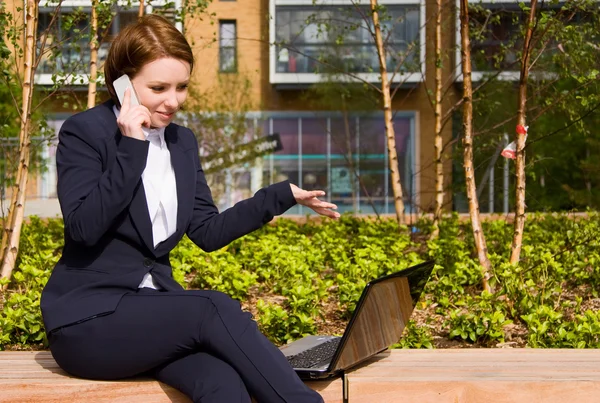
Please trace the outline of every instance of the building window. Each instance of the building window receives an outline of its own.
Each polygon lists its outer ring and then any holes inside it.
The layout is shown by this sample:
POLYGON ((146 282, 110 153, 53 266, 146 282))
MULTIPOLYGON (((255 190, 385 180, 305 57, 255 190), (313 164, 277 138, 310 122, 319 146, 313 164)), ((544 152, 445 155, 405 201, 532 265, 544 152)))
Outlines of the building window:
POLYGON ((219 22, 219 64, 221 72, 237 72, 237 60, 236 37, 237 34, 236 29, 236 21, 227 20, 229 21, 224 20, 219 22))
MULTIPOLYGON (((90 7, 62 7, 57 18, 53 22, 53 16, 58 10, 54 7, 40 7, 38 26, 38 41, 45 33, 47 37, 44 46, 44 51, 37 72, 39 74, 52 74, 56 73, 69 74, 85 74, 89 73, 90 53, 90 7)), ((100 45, 98 51, 98 66, 101 67, 108 53, 111 41, 120 30, 137 19, 137 8, 131 8, 117 7, 112 22, 107 28, 98 30, 98 38, 100 45)), ((41 52, 41 42, 38 42, 38 52, 41 52)))
MULTIPOLYGON (((372 32, 372 28, 364 16, 369 14, 368 8, 351 5, 327 6, 316 7, 312 5, 276 6, 275 19, 275 27, 277 47, 276 73, 323 73, 344 71, 354 73, 368 73, 379 72, 379 62, 372 32)), ((385 44, 388 70, 402 73, 419 71, 420 21, 419 2, 414 4, 400 5, 387 5, 381 13, 381 27, 385 44)))
MULTIPOLYGON (((262 133, 279 133, 283 149, 265 157, 262 166, 262 186, 288 179, 307 190, 321 189, 327 192, 326 199, 338 205, 339 212, 351 211, 365 213, 391 213, 395 210, 388 166, 387 147, 383 115, 377 113, 349 116, 333 113, 274 112, 262 122, 262 133)), ((414 166, 414 113, 396 111, 393 123, 396 131, 396 148, 405 200, 406 212, 416 212, 416 170, 414 166)), ((313 214, 310 210, 298 205, 289 210, 287 214, 313 214)))
POLYGON ((518 71, 520 67, 520 58, 518 53, 522 46, 521 28, 526 20, 526 16, 517 5, 510 4, 499 7, 495 3, 491 5, 486 4, 469 10, 470 16, 473 71, 493 71, 497 70, 518 71))

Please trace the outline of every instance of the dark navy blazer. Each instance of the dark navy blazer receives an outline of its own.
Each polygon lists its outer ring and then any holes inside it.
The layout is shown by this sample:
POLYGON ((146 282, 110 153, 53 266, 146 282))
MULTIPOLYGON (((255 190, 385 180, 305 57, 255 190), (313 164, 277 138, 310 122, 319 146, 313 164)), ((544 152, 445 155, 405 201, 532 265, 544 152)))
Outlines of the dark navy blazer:
POLYGON ((173 278, 168 255, 185 234, 204 251, 213 251, 258 228, 294 205, 295 201, 288 182, 281 182, 262 189, 253 196, 220 213, 215 206, 200 163, 198 143, 191 130, 174 124, 166 126, 165 137, 176 179, 178 204, 176 233, 153 248, 151 223, 141 176, 146 164, 149 142, 123 136, 118 129, 112 100, 73 116, 65 121, 59 133, 59 143, 57 151, 58 194, 64 221, 65 243, 63 253, 42 293, 41 306, 45 326, 47 331, 113 312, 124 294, 136 291, 145 274, 150 272, 157 283, 168 291, 183 290, 173 278))

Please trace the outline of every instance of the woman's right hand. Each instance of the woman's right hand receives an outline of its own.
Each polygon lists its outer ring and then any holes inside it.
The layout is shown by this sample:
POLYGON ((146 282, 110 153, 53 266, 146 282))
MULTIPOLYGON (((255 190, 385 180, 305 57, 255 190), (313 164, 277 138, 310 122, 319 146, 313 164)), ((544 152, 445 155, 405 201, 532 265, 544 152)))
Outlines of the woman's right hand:
POLYGON ((117 121, 119 127, 121 132, 124 136, 135 138, 141 140, 146 140, 145 136, 142 130, 142 126, 149 128, 151 125, 151 115, 149 110, 143 105, 131 106, 130 102, 131 96, 131 88, 127 88, 124 94, 124 98, 117 121))

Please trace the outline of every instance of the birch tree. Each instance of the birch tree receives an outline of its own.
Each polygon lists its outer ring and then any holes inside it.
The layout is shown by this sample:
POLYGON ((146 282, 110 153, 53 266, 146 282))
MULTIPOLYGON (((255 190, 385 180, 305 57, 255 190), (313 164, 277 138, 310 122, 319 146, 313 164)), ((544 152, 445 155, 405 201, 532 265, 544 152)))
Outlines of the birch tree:
POLYGON ((482 286, 487 292, 492 292, 490 281, 492 274, 492 266, 487 253, 487 247, 484 232, 481 224, 475 179, 475 173, 473 161, 473 116, 471 52, 469 30, 469 9, 468 0, 460 0, 460 21, 461 55, 463 80, 463 165, 465 173, 467 196, 469 207, 469 211, 478 259, 482 268, 482 286))
POLYGON ((90 20, 90 70, 88 86, 88 101, 87 105, 88 109, 94 107, 96 102, 96 93, 98 73, 97 58, 98 60, 98 0, 92 0, 92 4, 90 20))
POLYGON ((537 0, 531 0, 528 17, 522 55, 519 85, 518 107, 516 135, 516 196, 515 211, 514 230, 511 251, 510 263, 514 264, 519 261, 522 245, 523 233, 525 221, 525 188, 526 184, 525 165, 525 154, 524 150, 527 131, 526 124, 527 85, 529 74, 529 61, 531 54, 531 44, 536 13, 537 0))
POLYGON ((434 110, 435 126, 434 152, 435 164, 435 202, 434 209, 432 238, 439 236, 439 222, 441 218, 444 201, 444 173, 442 157, 443 153, 442 120, 443 120, 442 111, 442 72, 443 68, 442 49, 442 0, 436 0, 435 15, 435 35, 434 39, 435 67, 435 86, 434 90, 435 94, 434 110))
POLYGON ((97 92, 97 87, 100 76, 99 71, 102 67, 98 65, 98 52, 101 43, 105 43, 107 36, 114 21, 113 9, 118 6, 117 0, 92 0, 90 13, 89 34, 90 59, 89 66, 88 89, 87 109, 93 108, 96 104, 97 92))
POLYGON ((372 17, 375 41, 379 62, 381 82, 381 88, 385 126, 388 153, 389 169, 391 177, 396 217, 399 226, 403 225, 405 220, 404 215, 404 206, 402 186, 398 166, 398 160, 395 139, 395 130, 393 125, 392 106, 392 101, 390 87, 390 82, 388 78, 386 51, 384 47, 379 17, 379 11, 380 7, 377 0, 370 0, 371 12, 372 17))
POLYGON ((21 124, 19 136, 19 163, 7 219, 4 224, 1 249, 2 257, 2 264, 0 272, 0 278, 9 279, 14 268, 17 258, 21 228, 24 216, 25 197, 29 168, 31 140, 30 123, 33 92, 33 79, 35 71, 34 67, 36 46, 38 11, 38 2, 34 0, 28 0, 24 9, 25 31, 24 68, 21 113, 21 124))

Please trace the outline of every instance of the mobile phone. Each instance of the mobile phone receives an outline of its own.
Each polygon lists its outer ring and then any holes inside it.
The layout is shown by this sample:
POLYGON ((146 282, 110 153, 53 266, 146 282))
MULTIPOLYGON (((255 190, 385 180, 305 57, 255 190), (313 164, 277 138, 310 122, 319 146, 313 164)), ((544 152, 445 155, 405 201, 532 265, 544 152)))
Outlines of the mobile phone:
POLYGON ((116 79, 113 83, 114 88, 117 96, 121 105, 123 105, 124 100, 124 96, 126 88, 131 87, 130 102, 130 106, 135 106, 140 105, 136 95, 135 90, 127 74, 125 74, 116 79))

